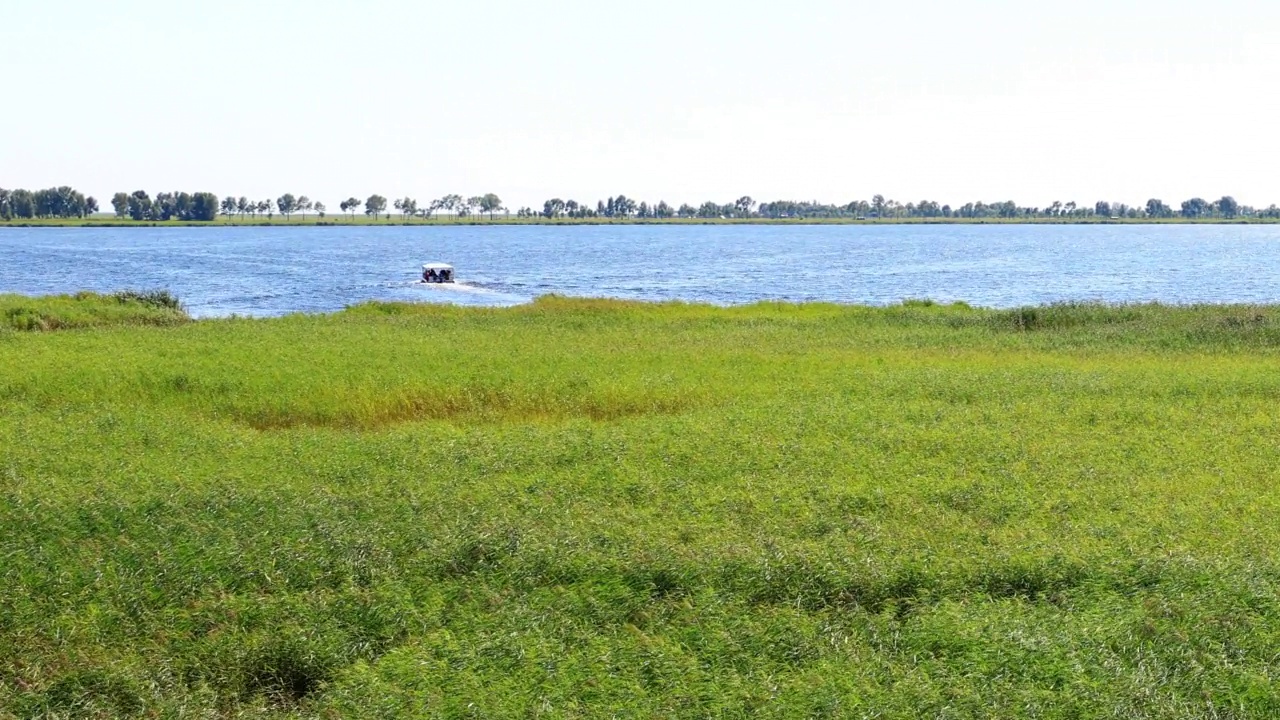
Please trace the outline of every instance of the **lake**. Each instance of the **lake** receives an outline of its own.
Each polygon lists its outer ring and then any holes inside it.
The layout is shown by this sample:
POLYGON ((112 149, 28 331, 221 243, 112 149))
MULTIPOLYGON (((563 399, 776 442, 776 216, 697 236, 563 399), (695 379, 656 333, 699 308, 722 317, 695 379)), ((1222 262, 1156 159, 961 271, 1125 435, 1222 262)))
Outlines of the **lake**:
POLYGON ((738 304, 766 300, 885 304, 916 297, 1000 307, 1074 300, 1255 303, 1280 302, 1280 225, 1086 225, 570 226, 507 226, 441 227, 0 228, 0 291, 32 294, 165 288, 177 293, 194 316, 256 315, 330 311, 371 299, 487 305, 513 305, 543 294, 738 304), (429 286, 417 283, 422 263, 445 261, 457 267, 458 286, 429 286))

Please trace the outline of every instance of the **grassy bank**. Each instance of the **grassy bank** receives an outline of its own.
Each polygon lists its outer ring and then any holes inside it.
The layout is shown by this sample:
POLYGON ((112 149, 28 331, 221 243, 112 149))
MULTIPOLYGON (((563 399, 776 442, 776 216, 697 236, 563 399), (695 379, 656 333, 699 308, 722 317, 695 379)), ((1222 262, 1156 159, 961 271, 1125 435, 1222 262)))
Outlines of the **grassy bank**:
POLYGON ((53 330, 131 325, 148 325, 159 326, 180 324, 190 320, 176 297, 165 291, 123 291, 110 294, 83 292, 73 295, 53 296, 38 298, 13 294, 0 294, 0 331, 53 330))
POLYGON ((491 219, 486 216, 415 218, 406 219, 399 215, 375 219, 363 215, 318 217, 230 218, 223 216, 212 222, 160 221, 142 221, 122 220, 106 214, 82 219, 45 219, 0 221, 0 227, 239 227, 388 226, 476 226, 545 225, 562 226, 585 225, 1096 225, 1100 224, 1161 225, 1184 224, 1207 225, 1278 224, 1280 219, 1264 218, 1171 218, 1149 219, 1061 218, 1029 218, 1011 219, 989 218, 895 218, 868 219, 840 218, 779 219, 761 218, 739 219, 678 219, 594 218, 575 219, 567 218, 546 219, 541 217, 527 218, 496 216, 491 219))
MULTIPOLYGON (((736 309, 547 298, 526 307, 487 309, 372 304, 327 316, 227 320, 0 332, 0 716, 633 717, 1274 717, 1280 710, 1280 558, 1278 426, 1280 307, 1063 306, 999 312, 919 303, 889 308, 767 304, 736 309)), ((67 314, 67 300, 27 301, 39 314, 67 314)))

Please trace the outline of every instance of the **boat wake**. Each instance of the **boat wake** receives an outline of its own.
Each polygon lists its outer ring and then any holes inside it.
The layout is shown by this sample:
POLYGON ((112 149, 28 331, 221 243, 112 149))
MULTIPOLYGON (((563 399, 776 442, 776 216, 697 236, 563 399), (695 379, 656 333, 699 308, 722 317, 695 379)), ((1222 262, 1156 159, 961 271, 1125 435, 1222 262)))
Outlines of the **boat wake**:
POLYGON ((499 294, 494 291, 485 287, 473 284, 461 282, 447 283, 430 283, 422 281, 417 281, 411 284, 425 289, 480 294, 499 294))
POLYGON ((505 306, 521 304, 528 302, 533 298, 524 294, 514 294, 502 288, 467 282, 443 283, 429 283, 418 280, 385 282, 383 286, 395 299, 405 301, 490 306, 505 306))

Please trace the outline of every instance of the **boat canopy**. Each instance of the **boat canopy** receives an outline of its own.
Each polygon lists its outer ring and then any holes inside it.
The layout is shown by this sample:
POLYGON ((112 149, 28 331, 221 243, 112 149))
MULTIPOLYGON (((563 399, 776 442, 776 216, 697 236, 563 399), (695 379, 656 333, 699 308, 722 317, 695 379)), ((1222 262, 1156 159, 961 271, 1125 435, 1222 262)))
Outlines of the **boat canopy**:
POLYGON ((430 263, 422 265, 423 271, 430 270, 434 270, 439 271, 443 270, 452 271, 454 270, 453 266, 442 263, 430 263))

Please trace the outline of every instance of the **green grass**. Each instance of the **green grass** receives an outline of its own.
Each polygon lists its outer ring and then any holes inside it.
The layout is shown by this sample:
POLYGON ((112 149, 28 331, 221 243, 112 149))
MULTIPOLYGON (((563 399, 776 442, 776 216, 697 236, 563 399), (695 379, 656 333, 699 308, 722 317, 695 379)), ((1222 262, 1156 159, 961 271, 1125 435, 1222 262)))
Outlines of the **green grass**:
POLYGON ((36 298, 13 294, 0 294, 0 331, 51 330, 126 325, 176 325, 190 320, 176 298, 166 291, 122 291, 107 295, 85 292, 70 295, 36 298))
POLYGON ((998 225, 1187 224, 1278 224, 1280 219, 1252 217, 1191 219, 1178 217, 1170 218, 1113 219, 1097 217, 1073 218, 888 218, 859 220, 852 217, 834 218, 781 219, 761 218, 739 219, 674 218, 670 219, 607 218, 521 218, 513 216, 435 216, 430 219, 407 218, 395 213, 389 218, 373 218, 363 215, 330 215, 322 219, 313 214, 306 217, 235 217, 219 216, 214 222, 160 221, 136 221, 100 214, 88 218, 54 219, 16 219, 0 223, 0 227, 180 227, 240 226, 253 227, 278 226, 298 227, 317 226, 394 226, 401 225, 424 226, 553 225, 946 225, 960 224, 998 225))
MULTIPOLYGON (((0 716, 35 717, 1029 717, 1270 718, 1280 713, 1280 523, 1280 414, 1280 307, 1067 305, 996 311, 915 301, 888 308, 768 304, 736 308, 546 298, 508 310, 373 304, 330 315, 0 334, 0 716)), ((45 315, 78 316, 63 299, 24 301, 45 315)))

